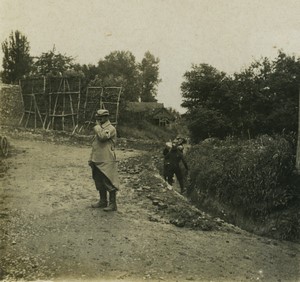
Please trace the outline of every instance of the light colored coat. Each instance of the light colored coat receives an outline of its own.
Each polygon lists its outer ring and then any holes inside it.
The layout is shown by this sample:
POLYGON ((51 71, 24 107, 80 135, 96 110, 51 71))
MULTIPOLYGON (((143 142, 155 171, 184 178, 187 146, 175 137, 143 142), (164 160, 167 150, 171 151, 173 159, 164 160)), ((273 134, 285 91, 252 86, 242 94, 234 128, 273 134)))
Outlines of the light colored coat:
POLYGON ((105 174, 111 182, 115 188, 119 189, 119 178, 118 174, 117 161, 115 151, 116 138, 117 138, 116 134, 116 130, 114 126, 109 122, 111 121, 107 121, 103 124, 94 126, 94 131, 95 135, 92 144, 92 149, 90 157, 90 161, 94 162, 99 170, 105 174))

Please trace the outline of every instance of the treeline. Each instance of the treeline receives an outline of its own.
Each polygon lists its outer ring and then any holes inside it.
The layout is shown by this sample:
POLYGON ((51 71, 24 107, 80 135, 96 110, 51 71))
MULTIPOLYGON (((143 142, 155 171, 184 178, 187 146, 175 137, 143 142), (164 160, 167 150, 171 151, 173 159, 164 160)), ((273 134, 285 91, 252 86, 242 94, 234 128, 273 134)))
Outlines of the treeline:
MULTIPOLYGON (((185 117, 192 139, 196 143, 209 137, 224 138, 228 136, 235 136, 249 139, 264 134, 271 134, 297 132, 298 114, 298 105, 300 70, 300 59, 280 51, 274 61, 266 58, 254 62, 247 68, 240 72, 229 75, 207 64, 192 65, 191 70, 185 72, 183 81, 181 85, 182 107, 187 109, 185 117)), ((99 60, 97 65, 81 65, 75 62, 74 58, 58 53, 55 48, 36 57, 30 56, 30 45, 26 37, 20 31, 14 31, 2 44, 3 57, 1 77, 4 83, 18 83, 19 78, 41 76, 78 76, 82 78, 83 86, 123 86, 122 98, 126 101, 139 101, 152 102, 156 101, 157 87, 161 80, 159 76, 159 60, 147 50, 141 62, 137 62, 134 55, 129 51, 114 51, 99 60)))
POLYGON ((157 87, 161 80, 159 77, 159 59, 148 51, 146 51, 141 62, 137 62, 134 55, 129 51, 114 51, 99 60, 97 65, 89 64, 78 65, 73 57, 62 54, 56 51, 55 47, 51 50, 43 53, 37 57, 30 56, 30 44, 26 36, 19 31, 15 31, 10 33, 9 38, 2 43, 2 50, 4 55, 2 64, 3 68, 1 75, 2 82, 10 84, 17 84, 21 78, 25 78, 47 76, 77 76, 81 78, 83 83, 83 87, 88 85, 93 86, 123 86, 123 92, 122 96, 125 101, 139 101, 152 102, 156 101, 157 91, 157 87))
POLYGON ((266 58, 253 62, 250 66, 239 73, 229 75, 207 64, 193 65, 191 69, 184 74, 184 81, 181 86, 183 100, 182 106, 187 109, 186 117, 188 126, 190 130, 192 139, 197 142, 209 137, 223 138, 227 136, 233 136, 247 138, 253 138, 261 134, 276 134, 292 132, 297 132, 298 112, 298 105, 300 70, 300 59, 294 56, 290 56, 279 50, 278 57, 273 60, 266 58))

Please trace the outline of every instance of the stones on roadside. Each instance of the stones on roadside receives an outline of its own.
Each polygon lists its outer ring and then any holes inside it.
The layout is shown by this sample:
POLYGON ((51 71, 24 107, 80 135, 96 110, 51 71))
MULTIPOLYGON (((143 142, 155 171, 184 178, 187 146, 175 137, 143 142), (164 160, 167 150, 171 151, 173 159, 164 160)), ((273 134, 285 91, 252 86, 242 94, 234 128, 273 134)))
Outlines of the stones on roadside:
POLYGON ((161 210, 168 208, 168 205, 165 203, 159 198, 151 196, 152 195, 147 195, 147 196, 151 201, 152 199, 152 203, 155 207, 156 205, 158 209, 161 210))
POLYGON ((0 280, 4 279, 4 278, 7 274, 7 273, 4 269, 0 268, 0 280))
POLYGON ((142 185, 142 189, 145 191, 150 191, 151 189, 151 187, 149 186, 144 185, 143 187, 142 185))
POLYGON ((122 272, 124 273, 119 274, 116 278, 119 280, 125 279, 129 274, 128 272, 122 272))
POLYGON ((156 206, 158 206, 159 202, 159 200, 155 199, 153 201, 152 199, 152 204, 156 206))
POLYGON ((152 189, 151 188, 150 186, 142 185, 138 182, 136 182, 132 184, 132 187, 135 191, 140 192, 148 192, 152 189))
POLYGON ((168 184, 167 187, 167 189, 171 191, 172 189, 173 191, 173 187, 172 186, 168 184))
POLYGON ((128 168, 127 173, 132 174, 139 174, 141 170, 137 168, 131 168, 133 169, 129 169, 128 168))
POLYGON ((162 202, 159 202, 158 205, 158 209, 161 210, 168 208, 168 205, 162 202))
POLYGON ((123 160, 119 162, 118 169, 120 173, 128 174, 133 175, 135 175, 140 173, 146 168, 140 163, 134 163, 134 161, 129 159, 130 160, 123 160))
POLYGON ((35 264, 31 264, 32 269, 33 268, 37 268, 38 266, 38 264, 36 262, 35 264))
POLYGON ((182 227, 181 228, 185 226, 186 222, 185 220, 181 219, 172 219, 171 218, 170 223, 178 227, 182 227))
POLYGON ((215 218, 214 220, 216 223, 217 224, 220 226, 222 226, 225 222, 225 221, 219 218, 215 218))
POLYGON ((157 216, 149 215, 148 219, 150 220, 148 221, 155 222, 159 222, 159 218, 157 216))
POLYGON ((155 197, 151 194, 147 194, 146 197, 151 200, 155 199, 153 198, 155 197))

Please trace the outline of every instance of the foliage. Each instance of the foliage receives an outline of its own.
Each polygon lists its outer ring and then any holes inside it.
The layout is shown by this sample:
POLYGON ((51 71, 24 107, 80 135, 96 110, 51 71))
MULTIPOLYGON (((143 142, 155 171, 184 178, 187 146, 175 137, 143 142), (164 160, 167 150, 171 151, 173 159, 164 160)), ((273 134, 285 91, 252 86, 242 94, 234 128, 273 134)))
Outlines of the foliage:
POLYGON ((186 72, 184 76, 186 80, 181 86, 183 101, 182 106, 189 109, 186 115, 186 117, 191 134, 194 141, 198 142, 203 139, 213 136, 218 136, 223 137, 230 133, 230 120, 227 119, 227 112, 226 105, 230 103, 230 98, 227 84, 230 82, 225 73, 221 72, 206 64, 202 64, 198 66, 193 64, 191 72, 186 72), (224 104, 225 100, 228 103, 224 104))
POLYGON ((187 108, 191 110, 198 108, 199 105, 217 107, 220 103, 219 99, 223 92, 221 89, 223 79, 226 77, 226 74, 217 70, 211 66, 204 64, 200 64, 199 66, 193 65, 191 71, 184 74, 185 81, 181 84, 182 95, 184 99, 182 106, 187 108))
POLYGON ((161 79, 159 79, 159 59, 154 57, 154 55, 152 55, 149 51, 145 53, 144 57, 138 67, 140 72, 141 87, 141 91, 140 98, 141 96, 141 101, 146 102, 155 102, 156 100, 155 98, 157 94, 157 86, 161 81, 161 79))
POLYGON ((90 85, 95 86, 100 86, 104 87, 109 86, 122 86, 124 90, 122 96, 125 101, 138 101, 140 97, 142 101, 151 102, 156 101, 155 97, 157 89, 156 88, 159 82, 161 81, 158 77, 158 69, 159 59, 154 57, 150 52, 146 52, 144 57, 141 63, 137 63, 133 54, 128 51, 114 51, 98 62, 98 66, 87 71, 90 75, 92 70, 93 79, 89 74, 90 80, 90 85))
POLYGON ((85 90, 92 80, 94 80, 98 72, 98 69, 96 65, 90 64, 86 65, 86 64, 81 65, 79 64, 75 64, 74 67, 75 70, 79 72, 83 73, 82 85, 85 90))
MULTIPOLYGON (((254 220, 262 220, 266 218, 271 214, 279 211, 286 210, 297 200, 297 191, 299 183, 298 178, 294 173, 295 154, 294 147, 296 145, 290 143, 285 136, 277 136, 273 138, 267 135, 264 135, 252 140, 246 141, 237 140, 229 138, 223 141, 216 139, 211 139, 203 142, 193 147, 187 154, 186 158, 189 163, 190 171, 189 190, 195 192, 201 204, 210 199, 218 203, 223 207, 230 211, 235 211, 248 218, 254 220)), ((289 137, 288 139, 295 141, 295 139, 289 137)))
POLYGON ((97 75, 90 85, 97 86, 95 85, 104 87, 109 86, 122 86, 124 90, 123 96, 126 101, 137 101, 140 93, 139 82, 138 78, 139 74, 137 68, 137 66, 134 55, 128 51, 115 51, 107 55, 104 60, 100 60, 98 63, 98 70, 97 75))
POLYGON ((191 111, 187 118, 188 127, 191 133, 191 137, 194 142, 198 142, 205 138, 217 135, 221 137, 225 137, 228 133, 230 129, 230 122, 220 111, 202 107, 201 106, 196 109, 191 111))
POLYGON ((123 86, 123 94, 122 96, 125 101, 135 101, 156 102, 157 86, 161 81, 159 78, 159 58, 157 58, 148 51, 145 53, 141 63, 137 63, 133 54, 129 51, 114 51, 107 55, 104 59, 100 59, 97 66, 91 64, 87 65, 76 64, 73 57, 56 52, 55 45, 52 50, 42 53, 39 57, 31 58, 29 54, 29 44, 26 37, 18 31, 11 33, 10 38, 2 43, 2 49, 4 53, 3 64, 4 71, 0 73, 4 83, 15 83, 21 78, 26 77, 41 77, 39 76, 54 77, 64 76, 71 77, 80 77, 82 80, 82 87, 84 90, 88 86, 100 86, 104 87, 119 86, 123 86))
POLYGON ((74 59, 70 56, 64 55, 56 51, 54 46, 53 49, 47 52, 41 54, 37 59, 33 66, 32 76, 42 76, 53 77, 62 76, 83 77, 83 72, 80 71, 77 64, 77 71, 75 68, 74 59))
POLYGON ((31 69, 32 59, 29 52, 30 50, 30 45, 28 41, 26 36, 25 36, 18 30, 10 33, 9 39, 5 40, 2 44, 2 50, 4 54, 2 65, 3 67, 3 72, 1 73, 2 81, 5 83, 17 83, 21 78, 29 73, 31 69))
POLYGON ((300 59, 293 56, 289 56, 280 51, 277 58, 273 61, 266 58, 253 62, 250 66, 239 73, 229 76, 206 64, 193 65, 191 71, 186 72, 184 76, 185 80, 181 86, 183 101, 182 106, 187 108, 187 121, 193 137, 196 142, 212 136, 220 138, 230 135, 245 137, 253 137, 263 134, 271 134, 285 132, 297 131, 298 104, 300 73, 300 59), (199 122, 201 118, 201 133, 199 122))

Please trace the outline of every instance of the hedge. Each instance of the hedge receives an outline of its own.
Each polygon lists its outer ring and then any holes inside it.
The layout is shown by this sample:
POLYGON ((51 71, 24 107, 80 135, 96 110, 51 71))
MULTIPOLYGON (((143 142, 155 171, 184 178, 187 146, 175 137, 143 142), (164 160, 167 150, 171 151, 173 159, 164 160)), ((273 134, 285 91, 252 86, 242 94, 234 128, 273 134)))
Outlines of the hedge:
MULTIPOLYGON (((289 228, 292 237, 300 237, 299 217, 295 216, 294 206, 299 206, 299 177, 295 173, 295 138, 284 136, 277 136, 273 137, 264 135, 252 140, 245 141, 241 140, 229 139, 222 141, 215 139, 210 139, 192 147, 187 153, 186 158, 189 163, 190 169, 188 188, 190 194, 196 196, 199 205, 206 203, 214 203, 215 207, 225 208, 227 211, 238 212, 239 216, 252 220, 263 221, 271 217, 269 216, 281 212, 293 208, 293 212, 288 220, 285 221, 285 226, 286 232, 289 228), (286 221, 290 222, 288 227, 286 221)), ((290 237, 286 234, 280 234, 281 237, 290 237)), ((296 210, 300 213, 300 207, 296 210)), ((276 222, 277 225, 282 223, 276 222)))

